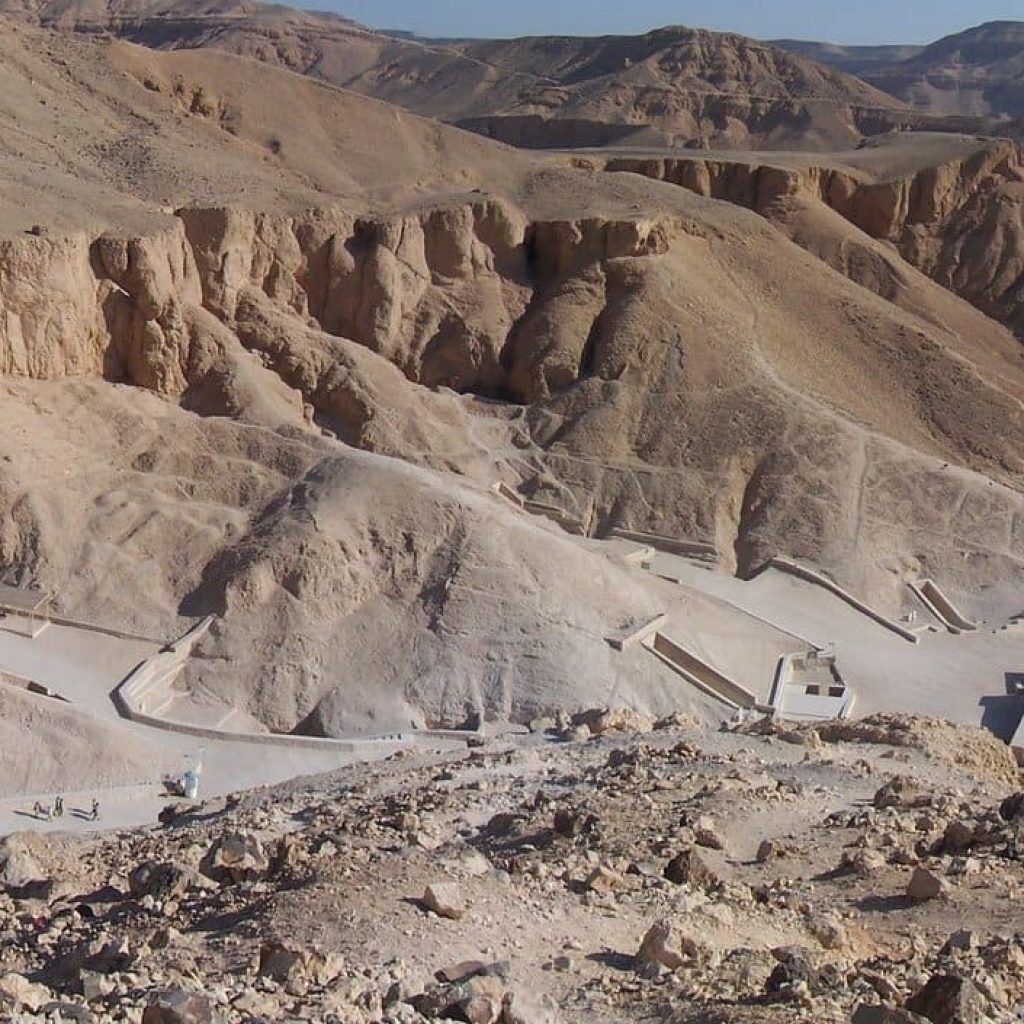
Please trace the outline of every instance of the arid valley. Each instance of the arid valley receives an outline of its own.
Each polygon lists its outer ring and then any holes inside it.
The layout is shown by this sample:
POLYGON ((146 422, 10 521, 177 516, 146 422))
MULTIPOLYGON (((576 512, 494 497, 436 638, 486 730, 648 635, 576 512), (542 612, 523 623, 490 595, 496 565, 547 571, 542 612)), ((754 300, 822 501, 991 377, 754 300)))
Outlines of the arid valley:
POLYGON ((504 1024, 1007 1024, 1024 1019, 1024 80, 1024 22, 990 21, 932 41, 837 44, 667 26, 637 34, 434 38, 251 0, 0 0, 0 1020, 198 1024, 287 1021, 504 1024))

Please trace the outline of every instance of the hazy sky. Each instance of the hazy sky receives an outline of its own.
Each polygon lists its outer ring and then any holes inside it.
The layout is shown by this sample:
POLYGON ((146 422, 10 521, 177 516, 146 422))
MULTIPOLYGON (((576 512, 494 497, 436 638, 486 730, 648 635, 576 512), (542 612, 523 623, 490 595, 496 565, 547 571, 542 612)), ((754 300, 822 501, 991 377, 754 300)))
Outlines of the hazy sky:
POLYGON ((425 35, 501 36, 531 34, 578 34, 633 33, 670 23, 738 32, 758 38, 798 38, 850 43, 926 42, 987 20, 1024 20, 1023 0, 819 0, 593 0, 355 0, 283 0, 293 5, 330 9, 374 27, 407 29, 425 35))

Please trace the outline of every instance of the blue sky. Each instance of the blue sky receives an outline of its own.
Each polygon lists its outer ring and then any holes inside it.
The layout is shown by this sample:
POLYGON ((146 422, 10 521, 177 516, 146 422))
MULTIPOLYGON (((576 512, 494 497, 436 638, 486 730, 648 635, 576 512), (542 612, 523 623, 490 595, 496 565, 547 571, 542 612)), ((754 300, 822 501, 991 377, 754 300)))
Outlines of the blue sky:
POLYGON ((372 27, 401 28, 427 35, 503 36, 529 34, 579 34, 632 33, 667 24, 681 24, 738 32, 758 38, 805 38, 847 43, 925 42, 979 23, 996 19, 1024 20, 1023 0, 841 0, 634 0, 630 2, 606 0, 426 0, 282 0, 293 5, 335 10, 372 27))

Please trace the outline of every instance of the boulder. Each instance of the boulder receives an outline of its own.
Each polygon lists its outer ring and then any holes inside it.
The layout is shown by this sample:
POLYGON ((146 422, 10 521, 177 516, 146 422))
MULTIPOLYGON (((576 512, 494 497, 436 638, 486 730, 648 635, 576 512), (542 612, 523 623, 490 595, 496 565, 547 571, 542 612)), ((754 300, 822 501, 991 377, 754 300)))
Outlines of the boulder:
POLYGON ((604 866, 598 865, 589 873, 584 883, 587 889, 600 894, 609 892, 621 886, 623 882, 622 876, 617 872, 604 866))
POLYGON ((32 854, 28 843, 23 835, 15 833, 0 840, 0 887, 8 887, 14 889, 22 888, 36 882, 46 881, 46 873, 32 854))
POLYGON ((19 973, 13 972, 8 972, 0 976, 0 1006, 6 1004, 15 1010, 23 1008, 33 1013, 51 1001, 53 997, 50 991, 45 985, 33 983, 19 973))
POLYGON ((815 959, 807 949, 796 946, 786 946, 772 949, 772 955, 777 962, 765 983, 765 992, 771 996, 790 998, 801 991, 816 995, 820 987, 821 972, 815 959))
POLYGON ((454 995, 453 1003, 459 1012, 458 1016, 471 1024, 496 1024, 502 1014, 505 994, 504 983, 495 975, 478 975, 459 985, 454 995))
POLYGON ((462 919, 466 912, 466 907, 460 892, 455 884, 444 882, 437 882, 427 885, 421 902, 429 910, 439 916, 454 920, 462 919))
POLYGON ((78 972, 78 980, 82 995, 87 1003, 108 996, 115 988, 115 983, 108 975, 101 972, 84 969, 78 972))
POLYGON ((290 990, 301 988, 311 983, 326 985, 335 979, 343 970, 343 963, 338 955, 303 946, 295 942, 271 940, 262 944, 260 948, 257 972, 259 976, 269 978, 285 986, 290 990))
POLYGON ((847 945, 848 937, 845 926, 836 918, 828 914, 817 914, 808 919, 808 930, 821 944, 825 949, 838 950, 843 948, 847 945))
POLYGON ((438 981, 454 984, 466 981, 478 975, 491 974, 501 977, 507 976, 510 965, 508 961, 491 962, 480 960, 466 960, 435 970, 435 977, 438 981))
POLYGON ((710 817, 702 816, 694 825, 694 835, 697 845, 707 848, 721 851, 725 850, 725 841, 717 824, 710 817))
POLYGON ((208 878, 191 868, 168 862, 146 861, 137 866, 128 876, 129 891, 137 899, 147 896, 162 900, 171 899, 179 899, 193 889, 207 889, 215 887, 208 878))
POLYGON ((547 1004, 536 994, 518 991, 506 991, 502 1015, 502 1024, 559 1024, 559 1014, 555 1007, 547 1004))
POLYGON ((669 861, 664 870, 664 878, 676 884, 686 884, 706 892, 714 891, 722 886, 723 880, 717 871, 691 846, 678 853, 669 861))
POLYGON ((862 1004, 857 1005, 854 1009, 851 1018, 851 1024, 926 1024, 926 1019, 904 1008, 881 1004, 862 1004))
POLYGON ((940 843, 942 852, 956 854, 970 849, 976 841, 977 830, 975 825, 969 822, 960 820, 953 820, 946 826, 940 843))
POLYGON ((629 708, 624 707, 615 709, 595 708, 573 715, 572 723, 574 727, 586 726, 590 735, 598 736, 610 733, 647 733, 653 730, 654 722, 651 717, 629 708))
POLYGON ((970 979, 950 974, 937 974, 932 976, 926 984, 907 1001, 906 1008, 936 1024, 984 1024, 988 1018, 986 997, 970 979))
POLYGON ((152 996, 142 1015, 142 1024, 213 1024, 215 1018, 211 1001, 201 994, 175 987, 163 991, 152 996))
POLYGON ((1000 804, 999 809, 999 813, 1002 818, 1007 821, 1013 821, 1024 816, 1024 791, 1018 791, 1004 799, 1000 804))
POLYGON ((666 918, 653 923, 643 937, 636 956, 638 963, 645 966, 656 965, 673 970, 700 955, 701 947, 692 939, 679 933, 671 921, 666 918))
POLYGON ((914 869, 906 890, 906 894, 909 899, 920 902, 936 899, 947 893, 949 886, 945 879, 926 868, 919 866, 914 869))
POLYGON ((929 805, 931 801, 931 795, 923 790, 917 780, 905 775, 896 775, 875 793, 873 800, 873 806, 880 809, 891 807, 906 808, 917 808, 929 805))
POLYGON ((452 1019, 465 1021, 469 1024, 496 1024, 502 1018, 506 1004, 506 994, 503 981, 497 974, 484 973, 471 975, 467 980, 453 984, 432 985, 423 992, 413 997, 410 1002, 421 1015, 430 1019, 452 1019))
POLYGON ((866 848, 844 851, 840 866, 841 870, 851 871, 861 877, 870 877, 886 867, 886 857, 877 850, 866 848))
POLYGON ((223 885, 257 880, 266 876, 270 868, 270 859, 260 839, 251 833, 227 833, 214 842, 200 863, 200 869, 204 875, 223 885))

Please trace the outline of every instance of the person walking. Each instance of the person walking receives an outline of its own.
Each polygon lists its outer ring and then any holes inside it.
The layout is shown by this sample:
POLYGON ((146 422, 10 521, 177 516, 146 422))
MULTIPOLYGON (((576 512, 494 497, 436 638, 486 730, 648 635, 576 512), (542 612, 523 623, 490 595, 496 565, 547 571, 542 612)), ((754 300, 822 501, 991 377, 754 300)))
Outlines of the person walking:
POLYGON ((97 820, 99 816, 99 803, 98 799, 94 798, 92 802, 90 817, 93 821, 97 820))

